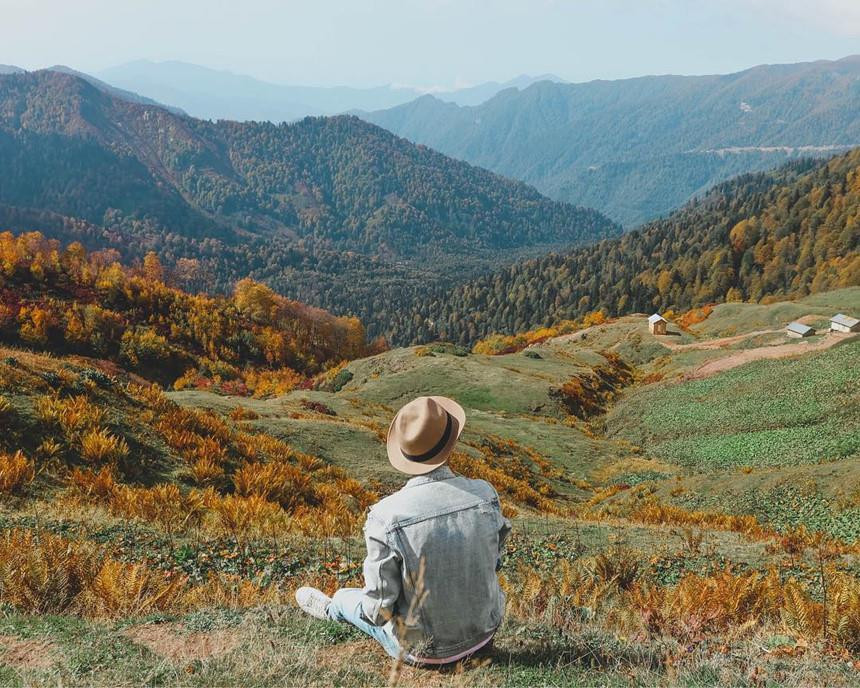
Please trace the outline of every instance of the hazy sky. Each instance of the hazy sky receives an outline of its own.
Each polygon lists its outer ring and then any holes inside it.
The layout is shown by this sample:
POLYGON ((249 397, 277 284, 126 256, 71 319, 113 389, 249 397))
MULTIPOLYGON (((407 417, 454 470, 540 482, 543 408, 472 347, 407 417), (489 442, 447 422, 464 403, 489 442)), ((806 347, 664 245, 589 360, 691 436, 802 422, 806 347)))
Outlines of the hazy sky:
POLYGON ((183 60, 282 83, 361 86, 396 83, 425 87, 467 85, 488 80, 505 80, 519 74, 553 73, 572 81, 663 73, 701 74, 735 71, 755 64, 830 59, 860 52, 860 0, 301 0, 0 0, 0 62, 32 69, 59 63, 90 72, 135 59, 183 60))

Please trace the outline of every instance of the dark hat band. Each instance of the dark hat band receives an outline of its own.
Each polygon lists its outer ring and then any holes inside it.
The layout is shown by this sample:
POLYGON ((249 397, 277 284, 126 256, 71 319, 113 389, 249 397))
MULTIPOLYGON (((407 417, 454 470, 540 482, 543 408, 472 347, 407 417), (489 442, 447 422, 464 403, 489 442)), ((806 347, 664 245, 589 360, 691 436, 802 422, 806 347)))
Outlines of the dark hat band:
POLYGON ((453 419, 450 413, 446 411, 447 421, 445 429, 440 440, 431 449, 424 453, 416 455, 409 454, 403 450, 402 445, 400 448, 402 455, 407 459, 414 462, 425 462, 435 457, 445 447, 449 440, 453 429, 453 419))

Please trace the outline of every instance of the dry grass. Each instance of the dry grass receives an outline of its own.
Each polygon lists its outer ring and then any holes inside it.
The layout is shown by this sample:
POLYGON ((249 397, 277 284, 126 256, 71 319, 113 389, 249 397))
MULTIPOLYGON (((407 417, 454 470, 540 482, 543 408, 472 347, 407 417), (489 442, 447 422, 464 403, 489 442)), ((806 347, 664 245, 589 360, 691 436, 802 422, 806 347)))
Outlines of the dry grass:
POLYGON ((20 611, 37 614, 73 613, 90 616, 117 616, 166 609, 174 603, 182 586, 182 581, 165 580, 163 575, 151 572, 139 565, 124 564, 109 559, 92 546, 73 542, 45 533, 11 529, 0 538, 0 600, 20 611))
POLYGON ((33 462, 24 455, 20 450, 12 454, 0 453, 0 493, 10 494, 19 492, 33 481, 35 474, 35 467, 33 462))
POLYGON ((7 665, 19 670, 44 670, 49 668, 59 660, 59 651, 55 644, 47 640, 33 639, 24 639, 0 634, 0 665, 7 665))
POLYGON ((806 585, 793 578, 784 581, 777 571, 736 573, 728 569, 709 575, 686 574, 676 586, 662 586, 640 579, 637 560, 622 548, 575 564, 564 561, 552 575, 521 567, 512 578, 503 580, 508 595, 509 613, 523 621, 539 621, 567 631, 577 631, 585 623, 598 625, 611 632, 647 639, 670 637, 684 643, 697 643, 709 638, 721 638, 724 642, 758 632, 765 628, 813 643, 821 642, 825 648, 854 653, 860 652, 860 581, 845 573, 825 572, 826 602, 815 598, 806 585))
POLYGON ((58 427, 70 439, 78 437, 88 430, 96 429, 104 422, 105 416, 104 410, 92 402, 85 395, 79 395, 64 399, 54 395, 45 395, 36 399, 35 408, 37 415, 45 424, 58 427))
POLYGON ((125 458, 129 452, 129 448, 125 439, 116 436, 105 429, 97 430, 93 429, 83 433, 80 440, 80 452, 83 459, 90 463, 97 464, 111 463, 125 458))
POLYGON ((468 477, 486 480, 495 486, 500 493, 520 505, 529 507, 543 513, 559 515, 567 514, 568 510, 559 500, 559 495, 549 480, 565 480, 564 472, 535 450, 512 440, 490 435, 481 442, 469 445, 479 453, 477 457, 461 452, 454 452, 450 462, 454 470, 468 477))
POLYGON ((108 556, 105 551, 91 544, 70 540, 47 533, 13 528, 0 536, 0 603, 6 604, 20 612, 31 614, 69 614, 93 618, 130 618, 160 612, 180 613, 193 609, 212 607, 244 608, 283 600, 285 594, 276 587, 261 587, 252 582, 228 576, 212 577, 204 583, 192 585, 183 577, 151 569, 144 564, 120 562, 108 556))
POLYGON ((4 396, 0 395, 0 421, 5 421, 11 417, 14 413, 14 409, 9 401, 4 396))
POLYGON ((134 642, 144 646, 157 655, 173 663, 182 663, 194 660, 206 660, 226 654, 234 650, 239 645, 239 638, 235 632, 225 630, 209 632, 188 632, 179 624, 145 624, 126 630, 125 635, 134 642))
POLYGON ((760 539, 774 537, 775 533, 761 525, 754 516, 729 514, 701 511, 692 511, 653 500, 648 500, 631 511, 628 517, 633 521, 642 523, 705 527, 714 530, 737 532, 751 538, 760 539))
POLYGON ((69 477, 70 491, 66 494, 70 500, 102 506, 114 515, 137 519, 160 526, 169 536, 195 530, 231 537, 240 542, 256 537, 276 537, 289 533, 328 536, 352 535, 358 528, 365 509, 377 499, 377 495, 367 490, 358 482, 347 478, 337 469, 329 468, 320 471, 316 483, 293 465, 273 463, 269 464, 246 464, 239 472, 239 494, 221 494, 211 488, 182 491, 177 484, 169 483, 146 487, 129 486, 118 483, 110 467, 103 467, 100 471, 74 470, 69 477), (304 493, 291 491, 293 478, 299 478, 309 491, 304 493), (289 506, 285 509, 278 499, 283 499, 289 506))
POLYGON ((189 472, 196 485, 205 486, 221 481, 225 474, 224 468, 213 458, 204 456, 193 462, 189 467, 189 472))

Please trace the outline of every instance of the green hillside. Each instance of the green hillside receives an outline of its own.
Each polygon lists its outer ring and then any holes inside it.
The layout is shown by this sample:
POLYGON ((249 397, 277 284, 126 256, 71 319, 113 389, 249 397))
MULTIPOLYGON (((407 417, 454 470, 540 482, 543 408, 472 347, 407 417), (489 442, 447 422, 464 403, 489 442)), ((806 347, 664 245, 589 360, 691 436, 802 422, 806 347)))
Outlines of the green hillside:
POLYGON ((636 395, 608 416, 606 421, 610 436, 622 437, 640 446, 648 446, 655 456, 672 463, 692 466, 701 471, 718 470, 734 466, 782 466, 860 457, 860 421, 850 406, 858 400, 857 395, 845 390, 857 390, 860 383, 860 369, 854 364, 860 355, 860 346, 853 342, 805 359, 782 361, 756 361, 714 377, 687 382, 678 389, 673 386, 655 386, 636 395))
POLYGON ((507 89, 479 106, 461 107, 426 96, 401 106, 362 115, 368 120, 413 141, 427 145, 446 154, 532 184, 551 197, 599 209, 628 228, 663 215, 720 182, 738 174, 772 168, 798 156, 829 155, 860 143, 860 121, 856 116, 860 91, 857 86, 860 58, 853 56, 842 60, 783 65, 763 65, 733 74, 700 76, 652 76, 614 81, 598 80, 582 84, 537 83, 521 91, 507 89))

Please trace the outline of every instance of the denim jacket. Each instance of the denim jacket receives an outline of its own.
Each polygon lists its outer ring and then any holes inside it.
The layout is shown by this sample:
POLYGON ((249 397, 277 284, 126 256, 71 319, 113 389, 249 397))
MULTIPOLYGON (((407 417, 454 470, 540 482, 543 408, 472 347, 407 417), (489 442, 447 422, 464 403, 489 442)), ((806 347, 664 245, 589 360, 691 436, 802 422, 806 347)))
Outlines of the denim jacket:
POLYGON ((368 553, 363 568, 365 582, 361 610, 368 621, 379 626, 389 623, 401 646, 423 657, 443 658, 470 649, 494 633, 502 621, 506 599, 497 578, 504 541, 511 528, 509 521, 502 516, 497 492, 489 483, 456 475, 445 464, 428 474, 410 479, 402 489, 370 508, 364 530, 368 553))

